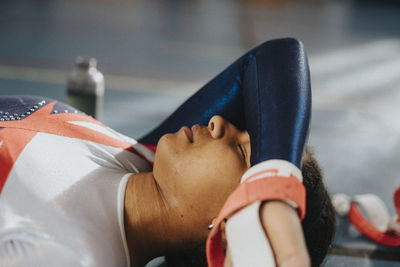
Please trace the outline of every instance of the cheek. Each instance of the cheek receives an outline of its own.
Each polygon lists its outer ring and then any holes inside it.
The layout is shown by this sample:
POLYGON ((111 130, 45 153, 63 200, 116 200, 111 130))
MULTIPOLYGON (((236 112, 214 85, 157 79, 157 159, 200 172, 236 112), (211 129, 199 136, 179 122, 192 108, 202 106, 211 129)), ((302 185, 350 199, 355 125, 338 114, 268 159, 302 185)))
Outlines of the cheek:
POLYGON ((192 156, 193 160, 185 161, 183 172, 185 189, 192 195, 207 201, 215 202, 219 205, 224 202, 228 195, 238 186, 242 175, 246 169, 246 165, 230 150, 221 148, 208 153, 205 151, 196 157, 192 156))
POLYGON ((229 195, 239 185, 240 179, 246 169, 246 165, 230 146, 210 144, 208 143, 197 146, 187 146, 174 142, 174 136, 167 136, 160 139, 157 149, 153 172, 169 203, 179 209, 185 216, 185 220, 190 221, 190 225, 195 225, 200 229, 205 228, 210 222, 216 216, 229 195))
POLYGON ((206 225, 210 223, 212 219, 216 217, 229 195, 236 189, 240 182, 240 179, 244 171, 243 169, 235 167, 232 159, 226 161, 232 164, 228 164, 217 159, 213 160, 204 156, 202 159, 198 159, 195 164, 188 168, 189 164, 185 167, 185 172, 186 174, 179 186, 179 197, 182 201, 180 202, 185 204, 188 214, 193 214, 193 218, 196 218, 197 223, 206 225))
POLYGON ((214 144, 210 142, 209 144, 196 148, 188 150, 184 160, 185 176, 197 184, 200 185, 208 186, 210 190, 216 187, 226 187, 230 188, 232 184, 237 185, 240 180, 241 175, 243 174, 247 167, 244 161, 242 161, 239 155, 228 145, 214 144))
POLYGON ((222 205, 228 195, 239 185, 240 179, 247 167, 240 157, 231 147, 224 145, 217 145, 210 142, 196 146, 191 145, 185 146, 176 141, 173 135, 164 135, 160 140, 157 147, 153 171, 154 175, 159 183, 171 193, 177 197, 182 198, 185 202, 190 203, 198 202, 203 204, 210 201, 209 205, 222 205))
POLYGON ((225 176, 230 176, 233 178, 242 175, 247 168, 246 162, 240 152, 229 146, 221 146, 215 150, 207 157, 210 159, 209 166, 211 166, 217 171, 221 173, 225 176))

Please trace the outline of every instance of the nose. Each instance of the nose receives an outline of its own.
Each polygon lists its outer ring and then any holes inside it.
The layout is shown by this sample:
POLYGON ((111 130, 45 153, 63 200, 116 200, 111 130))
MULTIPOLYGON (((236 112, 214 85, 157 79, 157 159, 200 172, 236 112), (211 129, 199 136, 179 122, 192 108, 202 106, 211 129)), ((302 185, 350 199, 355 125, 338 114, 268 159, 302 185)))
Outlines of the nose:
POLYGON ((211 136, 216 139, 224 137, 226 129, 226 123, 227 123, 223 117, 216 115, 209 120, 209 122, 208 127, 211 133, 211 136))
POLYGON ((211 133, 211 136, 215 139, 221 138, 230 139, 234 139, 243 144, 249 144, 250 142, 250 137, 247 131, 241 131, 228 121, 226 120, 222 117, 218 115, 215 115, 210 119, 208 124, 208 128, 211 133))

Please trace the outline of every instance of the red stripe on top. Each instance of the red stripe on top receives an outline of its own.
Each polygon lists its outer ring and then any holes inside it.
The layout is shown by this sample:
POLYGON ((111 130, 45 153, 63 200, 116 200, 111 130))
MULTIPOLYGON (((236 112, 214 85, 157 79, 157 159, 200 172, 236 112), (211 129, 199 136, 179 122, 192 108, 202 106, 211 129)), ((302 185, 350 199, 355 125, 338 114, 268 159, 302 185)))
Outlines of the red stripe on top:
POLYGON ((143 145, 155 153, 157 148, 157 146, 155 145, 145 144, 141 144, 143 145))
POLYGON ((0 121, 0 127, 4 127, 0 131, 0 141, 3 142, 0 148, 0 193, 11 170, 17 158, 24 148, 29 142, 38 132, 42 132, 62 136, 84 140, 119 148, 127 150, 134 153, 147 162, 151 166, 152 162, 148 161, 145 157, 133 148, 131 144, 109 136, 100 132, 81 126, 69 123, 69 121, 82 121, 94 123, 104 127, 104 125, 91 117, 84 114, 69 113, 51 114, 56 101, 51 102, 24 119, 15 121, 0 121))

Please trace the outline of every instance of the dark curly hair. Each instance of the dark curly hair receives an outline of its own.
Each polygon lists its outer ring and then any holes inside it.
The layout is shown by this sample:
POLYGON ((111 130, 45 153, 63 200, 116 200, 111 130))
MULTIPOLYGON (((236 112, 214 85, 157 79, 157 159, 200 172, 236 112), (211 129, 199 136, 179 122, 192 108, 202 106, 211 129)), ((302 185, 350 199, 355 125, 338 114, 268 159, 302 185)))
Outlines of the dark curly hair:
POLYGON ((331 199, 323 181, 323 175, 320 167, 310 148, 307 148, 303 160, 302 170, 303 180, 303 184, 305 185, 307 197, 306 202, 306 215, 302 223, 305 238, 308 250, 311 258, 312 266, 320 266, 327 253, 335 232, 335 214, 331 199))
MULTIPOLYGON (((302 167, 303 183, 306 189, 307 196, 306 203, 306 216, 302 222, 302 226, 307 246, 310 256, 312 266, 320 266, 326 256, 329 247, 332 241, 335 230, 335 220, 334 209, 332 205, 330 197, 323 181, 323 175, 318 163, 311 149, 307 146, 302 163, 302 167)), ((177 253, 166 256, 167 267, 182 267, 186 266, 199 267, 207 266, 205 251, 205 246, 203 243, 201 246, 177 253)))

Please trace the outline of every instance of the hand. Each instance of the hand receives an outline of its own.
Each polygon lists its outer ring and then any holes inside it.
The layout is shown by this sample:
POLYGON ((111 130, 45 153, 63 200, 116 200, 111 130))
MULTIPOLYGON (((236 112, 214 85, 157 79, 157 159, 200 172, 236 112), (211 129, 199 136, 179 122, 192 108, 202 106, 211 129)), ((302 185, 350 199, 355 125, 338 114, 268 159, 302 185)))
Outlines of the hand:
POLYGON ((285 202, 279 201, 270 201, 262 204, 260 211, 260 218, 269 241, 274 252, 276 262, 277 266, 310 266, 310 260, 305 241, 300 221, 296 210, 285 202))
MULTIPOLYGON (((268 202, 264 202, 260 208, 260 219, 274 253, 276 265, 288 267, 291 266, 311 266, 309 257, 297 211, 286 203, 281 201, 270 201, 268 202)), ((231 254, 228 246, 224 263, 224 267, 231 267, 232 265, 231 254)))

